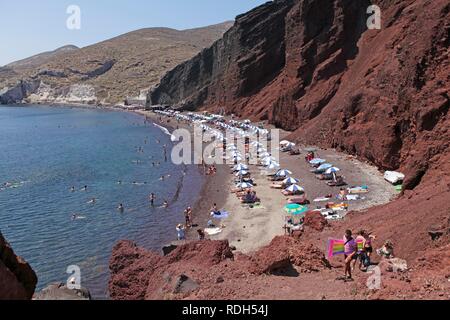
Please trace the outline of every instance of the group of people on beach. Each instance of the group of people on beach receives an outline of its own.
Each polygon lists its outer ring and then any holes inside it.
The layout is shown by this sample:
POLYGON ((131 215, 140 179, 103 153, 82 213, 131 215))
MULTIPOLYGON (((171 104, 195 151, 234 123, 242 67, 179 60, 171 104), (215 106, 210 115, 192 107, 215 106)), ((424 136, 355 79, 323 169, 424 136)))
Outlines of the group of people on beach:
MULTIPOLYGON (((351 230, 346 230, 343 240, 344 240, 344 260, 345 258, 344 276, 338 278, 338 280, 353 281, 352 273, 356 268, 357 263, 359 260, 359 270, 367 272, 372 263, 371 258, 374 251, 373 242, 376 238, 376 236, 365 230, 360 230, 355 238, 351 230)), ((380 256, 390 259, 394 257, 394 248, 392 242, 388 239, 381 248, 376 251, 380 256)))

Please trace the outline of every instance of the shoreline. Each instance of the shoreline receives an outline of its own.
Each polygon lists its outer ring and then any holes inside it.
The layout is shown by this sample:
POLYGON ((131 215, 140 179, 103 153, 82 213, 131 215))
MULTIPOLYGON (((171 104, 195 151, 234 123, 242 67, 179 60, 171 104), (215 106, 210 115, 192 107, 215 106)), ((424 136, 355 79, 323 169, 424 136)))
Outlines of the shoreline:
MULTIPOLYGON (((215 202, 220 209, 231 213, 231 217, 222 222, 224 227, 220 234, 206 237, 212 240, 227 240, 240 251, 245 252, 253 251, 269 243, 272 238, 285 232, 281 229, 284 224, 282 212, 282 208, 288 199, 278 194, 279 190, 267 189, 268 183, 265 177, 254 175, 259 184, 255 189, 260 196, 262 195, 263 205, 258 209, 250 209, 241 205, 234 194, 229 193, 229 189, 233 187, 232 176, 228 165, 217 165, 217 173, 212 176, 204 175, 200 166, 196 166, 203 178, 198 199, 194 200, 191 206, 193 210, 193 227, 186 231, 186 241, 197 240, 198 236, 196 230, 205 228, 210 218, 210 209, 215 202)), ((352 165, 361 170, 349 173, 350 178, 358 180, 357 182, 364 183, 364 178, 368 181, 375 181, 378 188, 384 188, 383 197, 365 200, 362 205, 353 203, 354 208, 348 211, 364 212, 370 208, 391 202, 396 194, 393 190, 390 194, 387 190, 390 186, 381 186, 383 181, 381 172, 373 165, 359 160, 354 156, 338 152, 334 150, 317 148, 323 158, 334 161, 340 167, 352 170, 352 165), (359 181, 357 175, 362 175, 363 179, 359 181)), ((323 186, 323 182, 317 183, 309 172, 309 167, 303 166, 303 153, 299 158, 280 153, 282 166, 293 170, 297 178, 305 180, 307 192, 312 208, 319 204, 312 203, 313 198, 322 196, 331 192, 336 193, 336 189, 323 186)), ((192 126, 184 121, 178 122, 174 119, 158 115, 152 111, 142 110, 129 110, 117 107, 85 105, 81 107, 77 105, 62 105, 60 107, 93 109, 109 111, 121 111, 134 113, 155 124, 167 128, 171 134, 176 128, 186 128, 193 134, 192 126)), ((177 241, 174 235, 174 240, 161 247, 173 244, 178 245, 186 242, 184 241, 177 241)), ((280 130, 280 139, 286 138, 290 133, 280 130)), ((25 107, 32 104, 21 104, 25 107)), ((252 167, 253 172, 258 168, 252 167)), ((59 105, 50 105, 51 108, 59 105)))

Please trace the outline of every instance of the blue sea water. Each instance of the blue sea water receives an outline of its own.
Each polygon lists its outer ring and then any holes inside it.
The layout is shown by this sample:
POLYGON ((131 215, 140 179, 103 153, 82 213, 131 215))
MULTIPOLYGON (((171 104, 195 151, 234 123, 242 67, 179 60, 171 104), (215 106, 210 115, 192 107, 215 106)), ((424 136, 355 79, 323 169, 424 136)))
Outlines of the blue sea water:
POLYGON ((141 246, 156 250, 176 237, 175 225, 183 221, 183 209, 198 198, 202 178, 196 167, 176 166, 163 160, 163 144, 171 145, 170 137, 151 123, 144 123, 144 118, 132 113, 86 109, 37 106, 18 107, 7 106, 0 109, 0 230, 12 246, 16 253, 29 262, 39 277, 38 290, 53 282, 65 282, 70 275, 65 273, 68 266, 77 264, 81 270, 81 284, 89 289, 95 298, 107 298, 107 284, 109 277, 108 262, 112 248, 118 240, 127 239, 135 241, 141 246), (151 208, 147 196, 152 192, 157 195, 156 208, 151 208), (125 210, 122 214, 116 209, 119 203, 124 203, 125 210), (158 207, 165 200, 169 200, 169 208, 158 207), (98 200, 94 205, 87 202, 94 197, 98 200), (171 175, 163 181, 158 180, 163 175, 171 175), (73 213, 82 218, 72 221, 73 213), (152 167, 152 162, 160 162, 159 166, 152 167), (6 181, 10 183, 9 187, 1 187, 6 181), (137 147, 143 147, 144 152, 138 152, 137 147), (88 191, 81 191, 86 184, 88 191), (72 185, 77 189, 71 193, 72 185))

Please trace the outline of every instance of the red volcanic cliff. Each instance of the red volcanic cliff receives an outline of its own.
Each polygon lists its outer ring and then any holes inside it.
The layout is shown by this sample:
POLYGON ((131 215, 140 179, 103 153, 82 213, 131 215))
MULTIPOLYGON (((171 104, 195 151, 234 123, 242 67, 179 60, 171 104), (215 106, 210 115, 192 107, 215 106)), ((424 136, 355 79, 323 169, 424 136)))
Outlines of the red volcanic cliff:
POLYGON ((336 0, 332 1, 282 0, 268 3, 236 18, 235 26, 210 48, 169 72, 149 95, 149 104, 169 104, 188 109, 222 110, 256 120, 267 120, 282 128, 295 131, 293 137, 301 141, 339 149, 366 159, 384 169, 400 169, 407 174, 406 188, 411 189, 418 185, 430 169, 434 171, 447 161, 450 137, 447 114, 450 105, 449 90, 449 38, 450 27, 449 4, 447 0, 372 1, 381 7, 382 30, 367 30, 366 22, 369 17, 366 11, 371 1, 336 0))
POLYGON ((37 276, 31 268, 29 264, 25 262, 22 258, 15 255, 14 252, 1 233, 0 234, 0 300, 12 299, 15 300, 29 300, 32 298, 37 282, 37 276))

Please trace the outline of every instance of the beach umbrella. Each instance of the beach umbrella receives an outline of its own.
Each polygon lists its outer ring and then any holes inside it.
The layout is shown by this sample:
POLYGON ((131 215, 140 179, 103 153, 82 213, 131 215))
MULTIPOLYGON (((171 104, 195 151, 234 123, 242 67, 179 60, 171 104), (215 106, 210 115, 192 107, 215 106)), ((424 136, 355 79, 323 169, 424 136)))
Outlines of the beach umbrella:
POLYGON ((259 155, 260 157, 260 158, 264 159, 264 158, 272 156, 271 155, 271 154, 267 152, 264 152, 259 155))
POLYGON ((326 174, 330 174, 335 173, 340 171, 340 169, 336 167, 330 167, 330 168, 326 170, 326 174))
POLYGON ((280 144, 281 146, 286 145, 287 145, 291 142, 290 141, 284 140, 280 142, 280 144))
POLYGON ((298 179, 292 178, 290 177, 286 179, 282 182, 286 185, 293 185, 298 183, 299 181, 298 179))
POLYGON ((332 167, 332 164, 326 163, 321 165, 316 169, 321 170, 326 170, 332 167))
POLYGON ((312 147, 308 147, 304 149, 304 151, 309 152, 316 152, 317 150, 317 148, 312 147))
POLYGON ((267 168, 271 170, 276 169, 277 169, 281 166, 277 163, 275 162, 273 162, 269 164, 268 163, 267 168))
POLYGON ((303 214, 308 211, 308 207, 297 204, 289 204, 285 206, 284 209, 287 213, 294 215, 298 215, 303 214))
POLYGON ((276 174, 276 176, 281 177, 285 177, 292 174, 292 172, 290 170, 285 169, 278 171, 276 174))
POLYGON ((253 186, 253 185, 247 182, 242 182, 238 184, 237 183, 236 187, 242 189, 252 188, 253 186))
POLYGON ((237 172, 236 175, 237 176, 243 176, 248 174, 248 171, 244 170, 241 170, 237 172))
POLYGON ((235 166, 234 169, 236 171, 248 170, 248 166, 244 164, 239 164, 235 166))
POLYGON ((276 161, 276 158, 272 156, 267 156, 261 160, 264 162, 268 162, 268 163, 276 161))
POLYGON ((234 160, 237 161, 242 161, 242 158, 239 156, 235 156, 231 158, 234 160))
POLYGON ((268 151, 264 148, 261 148, 261 147, 257 149, 257 152, 260 153, 266 153, 269 155, 271 155, 266 152, 268 151))
POLYGON ((318 158, 314 158, 316 159, 312 159, 310 162, 310 164, 314 165, 321 164, 325 163, 326 161, 326 160, 318 158))
POLYGON ((301 187, 296 184, 294 184, 285 189, 285 191, 292 192, 304 192, 304 188, 301 187))

